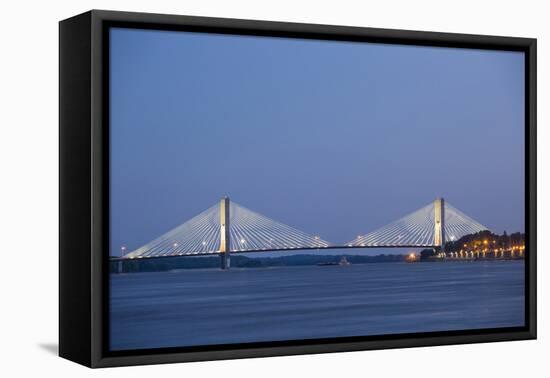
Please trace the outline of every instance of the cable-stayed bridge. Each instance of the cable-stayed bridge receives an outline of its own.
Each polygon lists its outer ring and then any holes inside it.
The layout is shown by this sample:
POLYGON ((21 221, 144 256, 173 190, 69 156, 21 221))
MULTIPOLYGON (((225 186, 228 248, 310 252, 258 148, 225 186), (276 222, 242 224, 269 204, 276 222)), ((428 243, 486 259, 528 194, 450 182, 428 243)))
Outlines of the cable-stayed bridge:
POLYGON ((432 203, 381 228, 367 234, 359 236, 348 244, 348 246, 378 247, 382 246, 403 247, 413 246, 424 247, 444 247, 445 242, 459 240, 462 236, 489 229, 466 215, 442 199, 438 199, 432 203))
POLYGON ((309 234, 250 210, 224 197, 221 201, 189 220, 139 248, 124 255, 118 260, 186 256, 220 255, 222 269, 229 268, 229 254, 258 252, 355 248, 394 248, 413 247, 433 248, 444 250, 445 242, 457 240, 463 236, 489 229, 448 204, 441 198, 418 210, 374 231, 358 237, 342 245, 329 243, 318 236, 309 234))
POLYGON ((224 197, 219 205, 215 205, 156 239, 137 249, 125 255, 124 258, 140 258, 172 256, 208 255, 220 253, 256 252, 265 251, 307 249, 316 249, 329 247, 329 243, 316 236, 311 235, 252 211, 224 197))

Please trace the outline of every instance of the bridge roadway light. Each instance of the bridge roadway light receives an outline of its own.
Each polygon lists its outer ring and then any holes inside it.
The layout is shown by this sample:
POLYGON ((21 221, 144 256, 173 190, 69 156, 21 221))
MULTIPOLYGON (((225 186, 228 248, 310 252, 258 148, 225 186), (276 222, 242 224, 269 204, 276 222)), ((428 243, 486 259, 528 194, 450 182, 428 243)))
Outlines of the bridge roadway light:
MULTIPOLYGON (((117 271, 118 273, 122 273, 123 269, 122 262, 120 259, 117 263, 117 271)), ((121 257, 125 255, 126 248, 127 247, 123 245, 120 249, 121 249, 121 257)))

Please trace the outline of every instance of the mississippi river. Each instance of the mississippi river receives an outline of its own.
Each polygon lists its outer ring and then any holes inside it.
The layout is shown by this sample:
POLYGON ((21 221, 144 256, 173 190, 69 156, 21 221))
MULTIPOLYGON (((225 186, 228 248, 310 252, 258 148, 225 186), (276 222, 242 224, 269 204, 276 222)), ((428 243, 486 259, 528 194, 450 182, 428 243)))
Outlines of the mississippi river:
POLYGON ((415 263, 376 263, 346 266, 318 266, 232 269, 228 271, 213 270, 183 270, 170 272, 115 274, 111 275, 110 315, 111 319, 110 344, 112 350, 151 348, 352 336, 520 326, 524 325, 524 261, 478 261, 473 262, 415 263))

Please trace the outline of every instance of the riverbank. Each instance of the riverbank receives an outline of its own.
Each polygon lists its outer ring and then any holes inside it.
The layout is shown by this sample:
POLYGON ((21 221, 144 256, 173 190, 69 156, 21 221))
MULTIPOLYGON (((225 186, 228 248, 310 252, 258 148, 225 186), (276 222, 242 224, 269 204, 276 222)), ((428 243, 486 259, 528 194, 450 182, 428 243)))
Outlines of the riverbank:
MULTIPOLYGON (((379 263, 402 262, 406 260, 407 255, 401 254, 382 254, 373 256, 359 255, 325 255, 303 254, 298 254, 294 255, 289 255, 273 257, 261 257, 263 256, 250 257, 242 255, 231 255, 231 267, 236 268, 254 268, 288 266, 337 265, 344 257, 351 265, 374 263, 379 263)), ((213 256, 177 257, 165 259, 143 259, 139 260, 135 259, 121 262, 122 266, 122 272, 128 273, 135 272, 158 272, 185 269, 196 269, 219 268, 220 264, 220 259, 218 255, 213 256)), ((117 262, 112 262, 110 268, 111 273, 117 273, 117 262)))

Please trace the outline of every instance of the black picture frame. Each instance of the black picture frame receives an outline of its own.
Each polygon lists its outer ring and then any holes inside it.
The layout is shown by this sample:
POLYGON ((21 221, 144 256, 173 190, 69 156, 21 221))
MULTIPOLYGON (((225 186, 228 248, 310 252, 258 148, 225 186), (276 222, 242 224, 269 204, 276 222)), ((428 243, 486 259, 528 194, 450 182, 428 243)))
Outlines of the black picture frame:
POLYGON ((101 367, 304 354, 334 352, 532 339, 536 337, 536 39, 351 27, 153 14, 93 10, 59 22, 59 53, 60 200, 59 295, 59 355, 89 367, 101 367), (172 348, 119 352, 109 352, 107 346, 108 326, 108 289, 109 181, 108 85, 109 81, 107 29, 113 25, 146 29, 173 30, 314 39, 373 42, 379 43, 521 51, 525 53, 525 194, 526 248, 529 252, 526 257, 525 327, 406 334, 225 345, 219 346, 172 348))

